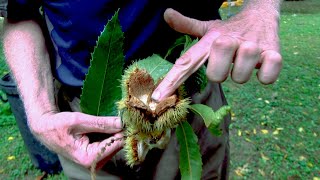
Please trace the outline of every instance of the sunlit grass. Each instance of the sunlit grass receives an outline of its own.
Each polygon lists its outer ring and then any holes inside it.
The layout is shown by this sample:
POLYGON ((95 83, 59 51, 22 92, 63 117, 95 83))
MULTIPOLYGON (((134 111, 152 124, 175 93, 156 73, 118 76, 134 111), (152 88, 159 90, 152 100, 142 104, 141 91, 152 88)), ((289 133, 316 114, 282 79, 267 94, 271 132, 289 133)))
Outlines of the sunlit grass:
POLYGON ((310 179, 314 177, 319 177, 319 172, 320 168, 319 163, 320 143, 319 139, 320 97, 320 53, 319 49, 320 45, 320 14, 298 14, 283 14, 281 17, 281 29, 280 33, 283 59, 284 61, 283 69, 278 80, 275 84, 266 86, 259 83, 256 79, 255 75, 252 76, 252 81, 243 85, 235 84, 229 80, 223 85, 229 102, 233 107, 234 111, 233 122, 231 126, 231 145, 232 151, 231 162, 231 178, 236 179, 310 179))

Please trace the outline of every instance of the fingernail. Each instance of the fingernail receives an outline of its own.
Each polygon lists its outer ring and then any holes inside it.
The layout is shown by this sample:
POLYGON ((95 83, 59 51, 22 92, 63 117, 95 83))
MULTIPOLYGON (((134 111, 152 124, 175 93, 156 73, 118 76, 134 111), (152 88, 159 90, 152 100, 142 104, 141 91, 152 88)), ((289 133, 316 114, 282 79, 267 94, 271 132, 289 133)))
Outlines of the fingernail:
POLYGON ((159 101, 161 95, 159 91, 155 91, 152 95, 151 98, 155 101, 159 101))

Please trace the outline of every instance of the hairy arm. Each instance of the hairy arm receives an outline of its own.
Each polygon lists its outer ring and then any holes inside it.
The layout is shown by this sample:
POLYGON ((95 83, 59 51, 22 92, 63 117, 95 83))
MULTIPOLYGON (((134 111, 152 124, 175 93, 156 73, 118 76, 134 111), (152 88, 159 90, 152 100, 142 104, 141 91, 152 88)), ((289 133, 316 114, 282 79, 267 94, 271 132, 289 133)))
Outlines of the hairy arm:
POLYGON ((207 71, 206 73, 209 80, 213 82, 223 82, 230 74, 234 82, 240 83, 244 83, 249 80, 254 69, 258 68, 257 76, 260 82, 264 84, 269 84, 274 82, 279 75, 282 64, 282 58, 280 54, 280 50, 278 32, 279 24, 279 12, 281 0, 248 0, 240 13, 225 21, 218 20, 202 21, 187 17, 172 9, 167 9, 164 14, 164 18, 171 28, 179 32, 192 35, 201 38, 199 42, 192 47, 176 61, 174 66, 152 94, 152 99, 160 101, 169 96, 193 73, 208 60, 207 71))
POLYGON ((249 1, 245 1, 244 11, 248 10, 252 10, 256 9, 268 11, 271 13, 276 13, 273 15, 275 15, 279 16, 280 10, 280 6, 283 0, 247 0, 249 1))
POLYGON ((21 97, 23 100, 28 118, 28 122, 32 129, 36 128, 37 120, 44 114, 50 112, 56 112, 57 110, 55 103, 53 89, 54 91, 52 74, 51 72, 49 55, 46 46, 42 31, 37 22, 33 21, 11 22, 7 20, 5 22, 4 38, 3 39, 5 56, 15 78, 21 97))
POLYGON ((75 112, 59 112, 55 103, 54 92, 53 77, 51 71, 50 60, 42 30, 37 22, 33 20, 17 22, 13 22, 9 20, 5 20, 3 42, 5 57, 14 76, 25 107, 29 126, 34 135, 44 144, 50 149, 86 167, 90 167, 93 162, 100 162, 104 163, 114 155, 123 145, 123 140, 116 141, 109 146, 105 146, 114 140, 111 139, 118 139, 122 137, 121 128, 122 130, 121 122, 119 117, 97 117, 75 112), (100 142, 89 143, 87 134, 92 132, 114 134, 114 136, 100 142))

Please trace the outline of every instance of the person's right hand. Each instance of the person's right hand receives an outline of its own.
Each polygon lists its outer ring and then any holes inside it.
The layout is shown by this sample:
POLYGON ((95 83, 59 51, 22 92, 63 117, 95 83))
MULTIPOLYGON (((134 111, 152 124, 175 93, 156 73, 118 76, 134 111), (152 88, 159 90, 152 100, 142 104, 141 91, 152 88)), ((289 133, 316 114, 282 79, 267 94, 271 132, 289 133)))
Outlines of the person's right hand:
POLYGON ((101 117, 93 116, 77 112, 62 112, 58 113, 53 112, 42 115, 36 123, 29 125, 36 137, 50 149, 59 154, 87 168, 89 168, 94 162, 98 162, 97 167, 101 167, 105 163, 122 148, 124 141, 123 142, 122 126, 120 117, 101 117), (90 143, 87 134, 94 132, 99 133, 114 134, 114 135, 100 142, 96 142, 90 143))

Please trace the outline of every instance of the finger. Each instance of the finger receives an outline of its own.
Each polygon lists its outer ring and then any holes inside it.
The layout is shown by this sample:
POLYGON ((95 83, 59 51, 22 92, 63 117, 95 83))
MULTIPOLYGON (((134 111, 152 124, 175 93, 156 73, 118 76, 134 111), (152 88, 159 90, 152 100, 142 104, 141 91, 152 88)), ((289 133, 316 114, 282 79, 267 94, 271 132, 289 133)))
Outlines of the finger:
POLYGON ((270 84, 276 81, 280 73, 280 71, 282 67, 282 59, 281 55, 277 52, 272 50, 266 50, 268 51, 264 51, 261 55, 261 58, 262 64, 259 71, 257 73, 258 78, 261 83, 266 84, 270 84))
POLYGON ((76 125, 75 128, 76 128, 78 132, 87 133, 93 132, 110 133, 114 133, 119 132, 123 129, 122 128, 121 118, 116 116, 110 116, 106 117, 100 116, 94 116, 81 113, 77 113, 76 115, 78 120, 76 125))
POLYGON ((237 51, 237 54, 235 59, 233 68, 232 73, 232 80, 238 83, 244 83, 248 81, 249 80, 254 69, 260 59, 260 50, 256 44, 252 42, 246 41, 242 43, 237 51))
POLYGON ((80 146, 76 146, 79 147, 75 153, 75 161, 80 164, 86 167, 89 167, 93 165, 93 163, 97 163, 104 159, 108 160, 122 148, 124 144, 123 135, 122 133, 119 133, 101 142, 97 142, 89 144, 89 140, 85 137, 77 140, 76 143, 80 146))
POLYGON ((220 34, 216 33, 209 36, 205 36, 197 43, 193 46, 184 54, 177 60, 172 68, 158 86, 155 90, 152 95, 152 99, 156 101, 160 101, 167 97, 169 97, 182 83, 204 63, 207 59, 209 55, 210 46, 212 41, 220 34))
POLYGON ((227 36, 219 36, 213 43, 211 49, 209 61, 207 67, 207 71, 206 71, 208 79, 209 80, 213 82, 221 82, 225 80, 227 78, 235 53, 239 46, 239 43, 237 39, 227 36))
POLYGON ((97 149, 97 161, 95 162, 98 162, 96 167, 97 167, 98 170, 101 167, 108 161, 120 150, 121 150, 124 145, 124 141, 123 134, 121 133, 117 133, 119 134, 116 134, 112 137, 109 138, 98 144, 97 149))
POLYGON ((203 21, 201 21, 191 18, 187 17, 176 11, 170 8, 165 11, 164 16, 165 21, 167 22, 170 27, 179 32, 186 34, 193 35, 198 37, 202 37, 207 31, 207 22, 203 21))

